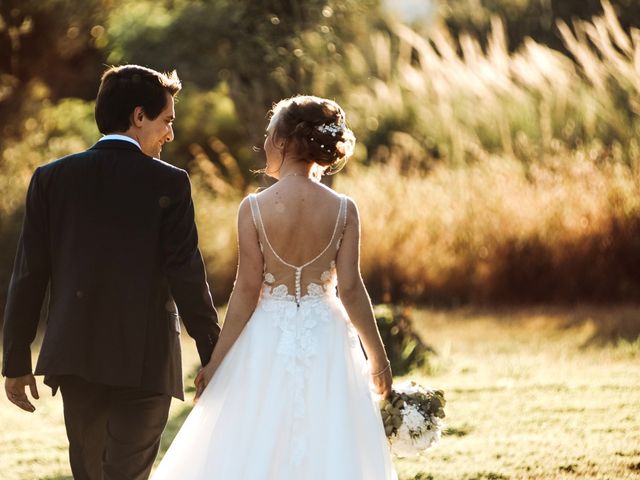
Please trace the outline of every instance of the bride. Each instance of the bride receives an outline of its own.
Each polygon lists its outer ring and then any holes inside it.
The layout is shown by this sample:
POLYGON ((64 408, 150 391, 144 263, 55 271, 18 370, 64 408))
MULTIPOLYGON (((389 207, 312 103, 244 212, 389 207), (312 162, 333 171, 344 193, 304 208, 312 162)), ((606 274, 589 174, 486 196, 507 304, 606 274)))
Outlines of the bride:
POLYGON ((317 182, 325 169, 338 170, 354 150, 355 138, 345 123, 345 113, 335 102, 311 96, 299 96, 280 101, 272 110, 265 142, 266 174, 278 180, 274 185, 241 201, 238 214, 239 263, 235 285, 231 295, 221 335, 210 360, 196 378, 198 401, 155 472, 153 479, 288 480, 387 480, 396 478, 380 416, 371 388, 386 397, 393 386, 390 364, 381 341, 370 302, 359 271, 360 226, 356 203, 317 182))

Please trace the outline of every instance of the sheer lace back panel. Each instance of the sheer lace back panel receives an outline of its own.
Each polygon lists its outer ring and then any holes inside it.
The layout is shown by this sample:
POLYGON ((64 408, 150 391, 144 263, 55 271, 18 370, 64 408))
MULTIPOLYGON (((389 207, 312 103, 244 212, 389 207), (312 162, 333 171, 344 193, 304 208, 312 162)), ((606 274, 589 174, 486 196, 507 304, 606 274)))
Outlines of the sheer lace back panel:
MULTIPOLYGON (((335 262, 346 224, 347 206, 345 195, 340 196, 340 202, 331 238, 324 247, 319 247, 316 255, 303 263, 294 264, 287 261, 287 251, 276 251, 269 240, 268 232, 277 225, 265 225, 256 193, 249 196, 253 219, 258 235, 264 259, 263 280, 263 296, 280 299, 294 301, 300 307, 300 302, 308 298, 315 298, 327 295, 334 295, 337 283, 335 262)), ((304 229, 304 224, 299 226, 304 229)))

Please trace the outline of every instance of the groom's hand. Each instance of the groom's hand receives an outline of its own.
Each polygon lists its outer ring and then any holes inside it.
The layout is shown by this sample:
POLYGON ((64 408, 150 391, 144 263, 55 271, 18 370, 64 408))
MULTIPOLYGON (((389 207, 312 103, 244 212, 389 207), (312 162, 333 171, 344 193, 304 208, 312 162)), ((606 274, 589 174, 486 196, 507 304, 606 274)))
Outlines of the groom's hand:
POLYGON ((31 373, 20 377, 12 378, 7 377, 5 380, 5 392, 8 399, 13 403, 22 409, 31 413, 35 411, 35 407, 29 400, 25 391, 25 387, 29 387, 31 394, 35 399, 39 399, 39 396, 36 383, 35 378, 31 373))

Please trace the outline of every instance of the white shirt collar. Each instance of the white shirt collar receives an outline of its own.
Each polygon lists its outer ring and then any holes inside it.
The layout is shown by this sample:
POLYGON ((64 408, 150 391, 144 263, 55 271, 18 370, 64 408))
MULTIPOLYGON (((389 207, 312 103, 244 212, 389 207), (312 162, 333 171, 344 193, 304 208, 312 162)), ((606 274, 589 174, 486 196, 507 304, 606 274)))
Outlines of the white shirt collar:
POLYGON ((113 140, 127 141, 134 144, 140 149, 141 149, 141 147, 139 143, 134 139, 130 137, 125 135, 115 134, 109 134, 101 137, 98 141, 113 140))

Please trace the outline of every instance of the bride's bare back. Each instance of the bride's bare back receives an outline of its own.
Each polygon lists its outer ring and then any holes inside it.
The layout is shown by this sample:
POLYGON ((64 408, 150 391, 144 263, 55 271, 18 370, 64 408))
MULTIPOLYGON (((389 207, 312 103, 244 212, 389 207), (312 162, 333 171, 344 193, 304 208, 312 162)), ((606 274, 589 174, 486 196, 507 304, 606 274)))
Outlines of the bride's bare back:
POLYGON ((347 217, 347 197, 338 195, 326 187, 305 177, 289 176, 258 195, 250 196, 252 215, 264 261, 263 281, 265 294, 285 297, 292 296, 298 302, 307 295, 316 296, 326 294, 335 294, 336 268, 336 255, 339 250, 345 230, 347 217))

